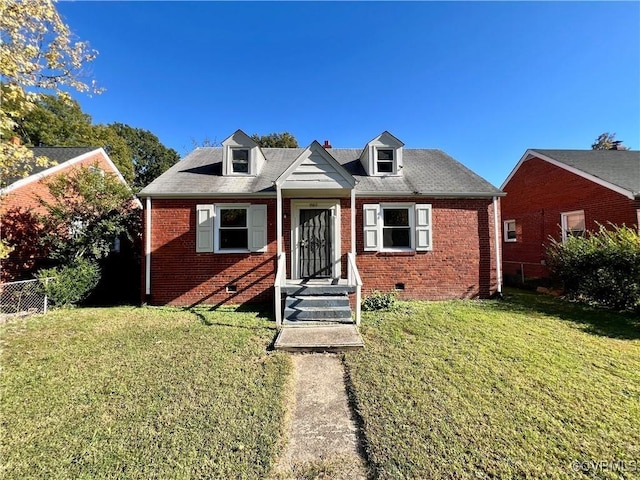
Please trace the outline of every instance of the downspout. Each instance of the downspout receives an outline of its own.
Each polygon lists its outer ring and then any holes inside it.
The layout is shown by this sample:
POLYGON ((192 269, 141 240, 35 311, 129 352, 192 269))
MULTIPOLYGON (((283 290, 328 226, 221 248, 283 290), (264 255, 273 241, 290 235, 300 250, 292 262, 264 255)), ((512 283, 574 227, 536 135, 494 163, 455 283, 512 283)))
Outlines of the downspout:
POLYGON ((494 217, 494 234, 495 246, 496 270, 497 292, 498 296, 502 296, 502 277, 501 262, 500 239, 500 229, 498 224, 499 220, 498 209, 498 197, 494 195, 493 199, 494 217))
POLYGON ((282 222, 282 216, 283 212, 282 201, 282 195, 281 188, 276 182, 277 204, 277 213, 276 217, 277 233, 277 258, 279 258, 283 250, 282 245, 282 229, 283 231, 282 222))
POLYGON ((356 206, 355 202, 356 198, 355 191, 355 185, 351 190, 351 252, 355 258, 356 252, 356 206))
POLYGON ((146 197, 145 220, 145 233, 146 231, 145 240, 145 292, 147 296, 151 294, 151 222, 151 197, 146 197))

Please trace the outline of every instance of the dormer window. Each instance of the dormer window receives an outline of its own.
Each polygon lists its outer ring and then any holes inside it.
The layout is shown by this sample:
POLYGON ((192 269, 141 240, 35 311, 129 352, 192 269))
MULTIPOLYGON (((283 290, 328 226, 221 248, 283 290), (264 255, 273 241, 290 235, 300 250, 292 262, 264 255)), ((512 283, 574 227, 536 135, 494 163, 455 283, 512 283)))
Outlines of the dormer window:
POLYGON ((360 155, 360 160, 367 174, 371 176, 380 176, 382 177, 402 175, 403 161, 403 148, 404 144, 390 133, 385 131, 367 143, 360 155))
POLYGON ((225 176, 255 176, 259 174, 263 165, 265 160, 261 150, 257 143, 250 137, 240 130, 238 130, 222 142, 223 154, 222 174, 225 176))
POLYGON ((377 158, 376 169, 377 173, 394 173, 394 149, 377 149, 377 158))
POLYGON ((249 149, 232 149, 232 169, 233 173, 249 173, 249 149))

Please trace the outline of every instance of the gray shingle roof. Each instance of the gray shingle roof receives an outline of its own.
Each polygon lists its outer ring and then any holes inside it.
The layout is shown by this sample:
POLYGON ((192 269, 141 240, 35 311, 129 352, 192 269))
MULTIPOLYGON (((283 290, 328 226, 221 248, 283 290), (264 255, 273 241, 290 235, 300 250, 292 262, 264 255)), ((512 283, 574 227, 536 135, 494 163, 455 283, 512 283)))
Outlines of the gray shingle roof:
MULTIPOLYGON (((357 194, 415 194, 439 196, 486 196, 501 195, 500 191, 485 180, 440 150, 430 149, 403 149, 403 167, 402 174, 398 176, 375 177, 367 176, 359 159, 362 149, 332 148, 329 152, 358 182, 355 188, 357 194)), ((273 183, 305 149, 299 148, 262 148, 266 161, 259 175, 254 177, 222 176, 222 148, 205 147, 196 149, 168 170, 140 192, 140 196, 193 196, 223 194, 248 194, 273 193, 275 189, 273 183)))
MULTIPOLYGON (((60 164, 84 154, 94 150, 99 147, 35 147, 30 149, 33 153, 35 157, 39 157, 44 156, 55 162, 56 164, 60 164)), ((30 176, 41 172, 51 167, 51 165, 45 166, 36 165, 34 161, 30 160, 28 165, 31 165, 30 176)), ((24 177, 13 177, 5 179, 6 185, 7 187, 17 181, 22 179, 24 177)))
POLYGON ((566 165, 574 168, 631 192, 636 197, 640 197, 640 151, 622 150, 562 150, 540 149, 531 149, 531 151, 551 158, 566 165))

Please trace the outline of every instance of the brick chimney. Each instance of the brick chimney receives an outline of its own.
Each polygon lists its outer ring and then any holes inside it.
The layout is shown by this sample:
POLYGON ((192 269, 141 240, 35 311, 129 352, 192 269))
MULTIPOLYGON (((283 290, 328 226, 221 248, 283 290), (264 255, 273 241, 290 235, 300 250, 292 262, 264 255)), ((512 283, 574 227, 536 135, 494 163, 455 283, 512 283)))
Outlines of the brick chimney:
POLYGON ((326 149, 331 149, 332 147, 329 140, 325 140, 324 143, 323 147, 326 149))

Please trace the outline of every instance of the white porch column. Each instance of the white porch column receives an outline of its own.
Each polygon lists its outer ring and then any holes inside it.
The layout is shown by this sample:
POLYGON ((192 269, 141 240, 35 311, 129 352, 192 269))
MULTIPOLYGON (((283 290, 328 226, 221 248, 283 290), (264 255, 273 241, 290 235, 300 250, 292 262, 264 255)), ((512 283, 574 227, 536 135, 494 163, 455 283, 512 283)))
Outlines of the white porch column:
POLYGON ((352 188, 351 191, 351 251, 355 258, 356 252, 356 202, 355 204, 356 197, 355 192, 355 188, 352 188))
POLYGON ((151 197, 146 197, 145 222, 145 291, 146 295, 151 295, 151 237, 152 233, 151 228, 152 224, 151 223, 151 197))
POLYGON ((282 237, 283 228, 282 223, 283 208, 282 203, 282 196, 281 187, 276 184, 277 202, 277 212, 276 217, 277 233, 277 254, 278 256, 283 252, 282 237))

